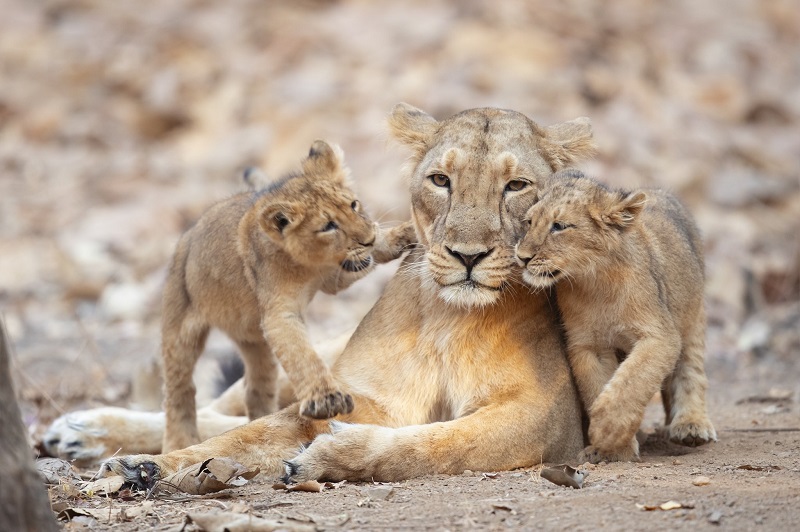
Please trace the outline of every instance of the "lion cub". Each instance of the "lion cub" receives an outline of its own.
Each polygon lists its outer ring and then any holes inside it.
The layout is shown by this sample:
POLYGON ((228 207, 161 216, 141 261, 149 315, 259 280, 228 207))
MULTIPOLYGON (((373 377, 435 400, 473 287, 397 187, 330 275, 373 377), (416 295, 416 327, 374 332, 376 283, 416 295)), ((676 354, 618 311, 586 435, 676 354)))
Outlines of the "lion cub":
POLYGON ((517 248, 517 259, 526 267, 522 278, 533 287, 544 288, 556 284, 557 299, 566 331, 569 359, 579 391, 589 416, 589 445, 582 453, 591 462, 638 459, 637 433, 648 402, 660 388, 671 441, 694 447, 716 439, 716 433, 706 413, 705 396, 707 381, 704 369, 705 312, 703 303, 704 269, 701 238, 687 210, 672 196, 660 190, 626 192, 611 189, 574 171, 561 171, 543 185, 538 201, 529 211, 530 228, 517 248))
POLYGON ((210 208, 179 241, 169 271, 163 295, 162 340, 166 420, 163 453, 199 442, 196 419, 193 369, 212 326, 223 331, 237 344, 245 364, 245 401, 248 416, 253 419, 277 410, 276 381, 279 360, 292 384, 303 415, 314 418, 326 418, 353 411, 353 400, 340 386, 310 345, 303 317, 305 309, 318 290, 334 294, 368 273, 376 262, 387 262, 398 257, 416 239, 410 221, 384 233, 369 219, 349 185, 349 171, 344 165, 340 149, 316 140, 302 164, 302 170, 260 190, 239 194, 210 208))

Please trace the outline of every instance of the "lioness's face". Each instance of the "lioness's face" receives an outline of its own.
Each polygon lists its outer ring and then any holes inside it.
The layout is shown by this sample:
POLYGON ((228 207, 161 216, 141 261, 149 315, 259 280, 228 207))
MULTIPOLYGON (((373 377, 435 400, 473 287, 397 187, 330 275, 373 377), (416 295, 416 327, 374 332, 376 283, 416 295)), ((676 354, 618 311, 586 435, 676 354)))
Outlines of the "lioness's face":
POLYGON ((419 241, 425 248, 425 269, 422 279, 432 284, 442 299, 452 304, 467 307, 492 305, 517 271, 513 246, 524 231, 524 215, 535 199, 538 183, 574 157, 591 152, 591 132, 587 122, 583 121, 561 125, 562 130, 542 129, 520 113, 497 109, 478 109, 466 111, 440 122, 419 110, 400 103, 389 120, 395 136, 415 148, 414 167, 411 177, 412 214, 419 241), (555 134, 568 132, 572 146, 564 147, 563 139, 555 134))

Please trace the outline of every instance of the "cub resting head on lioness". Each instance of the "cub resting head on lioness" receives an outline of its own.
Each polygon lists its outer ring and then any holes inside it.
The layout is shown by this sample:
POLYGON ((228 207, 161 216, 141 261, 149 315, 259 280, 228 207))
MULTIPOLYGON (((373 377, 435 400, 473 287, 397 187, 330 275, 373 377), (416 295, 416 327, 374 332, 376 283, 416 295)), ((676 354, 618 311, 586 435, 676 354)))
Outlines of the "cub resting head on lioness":
POLYGON ((517 258, 526 269, 522 278, 533 287, 546 288, 557 284, 557 300, 567 335, 569 361, 590 420, 589 445, 582 454, 591 462, 638 459, 638 445, 635 434, 641 423, 647 403, 660 388, 671 440, 686 445, 700 445, 716 439, 716 433, 706 413, 705 394, 707 386, 704 364, 705 313, 703 304, 704 282, 702 241, 689 213, 674 196, 657 189, 630 191, 612 190, 574 170, 561 172, 545 182, 527 216, 531 226, 517 247, 517 258))
POLYGON ((165 285, 162 312, 162 344, 166 421, 163 450, 177 450, 199 442, 192 372, 212 326, 225 332, 237 345, 245 364, 245 408, 250 420, 277 411, 277 360, 281 363, 300 401, 300 413, 315 418, 328 418, 353 410, 352 398, 341 387, 309 343, 303 317, 307 305, 318 290, 335 294, 372 270, 375 261, 384 263, 399 256, 414 240, 413 228, 409 222, 384 233, 366 214, 349 184, 349 173, 338 147, 316 140, 300 170, 258 191, 243 193, 215 205, 179 240, 165 285))
MULTIPOLYGON (((185 449, 159 455, 119 456, 109 460, 105 467, 125 476, 128 481, 144 487, 185 466, 213 456, 229 456, 246 465, 258 465, 265 474, 279 474, 288 459, 291 479, 315 478, 393 481, 427 474, 506 470, 547 461, 571 460, 583 447, 580 404, 569 369, 552 300, 523 286, 513 247, 524 232, 523 217, 534 200, 538 183, 560 169, 592 154, 591 126, 585 118, 544 128, 518 112, 496 109, 472 109, 440 121, 411 106, 399 104, 389 118, 392 135, 412 149, 410 185, 412 218, 420 244, 406 257, 375 306, 362 321, 333 367, 334 375, 354 398, 354 410, 333 423, 301 417, 298 403, 185 449)), ((119 418, 116 427, 135 428, 119 418)))

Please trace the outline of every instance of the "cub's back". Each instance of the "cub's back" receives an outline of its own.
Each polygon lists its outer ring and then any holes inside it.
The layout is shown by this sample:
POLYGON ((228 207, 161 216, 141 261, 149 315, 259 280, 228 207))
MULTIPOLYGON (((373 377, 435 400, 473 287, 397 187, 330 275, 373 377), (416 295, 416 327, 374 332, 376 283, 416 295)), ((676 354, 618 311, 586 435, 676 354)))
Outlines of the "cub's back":
POLYGON ((690 213, 674 195, 659 189, 645 189, 648 199, 640 218, 641 234, 647 241, 650 254, 651 268, 661 287, 666 290, 668 303, 672 310, 683 307, 694 307, 686 303, 698 300, 702 301, 704 281, 704 269, 703 244, 700 233, 690 213))

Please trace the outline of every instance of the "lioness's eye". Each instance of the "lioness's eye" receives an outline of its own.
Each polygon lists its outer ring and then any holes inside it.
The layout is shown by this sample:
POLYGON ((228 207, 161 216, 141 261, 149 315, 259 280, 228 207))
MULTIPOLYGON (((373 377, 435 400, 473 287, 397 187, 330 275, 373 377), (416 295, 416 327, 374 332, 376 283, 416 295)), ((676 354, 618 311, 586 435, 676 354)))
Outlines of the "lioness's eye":
POLYGON ((329 221, 323 228, 320 232, 329 232, 337 229, 338 225, 333 221, 329 221))
POLYGON ((437 187, 449 187, 450 181, 448 177, 442 174, 433 174, 428 177, 437 187))
POLYGON ((351 203, 351 207, 353 211, 358 211, 360 204, 358 200, 355 200, 351 203))
POLYGON ((564 230, 571 226, 562 222, 554 222, 551 227, 551 232, 559 232, 564 230))
POLYGON ((519 191, 527 187, 530 184, 526 181, 522 180, 513 180, 508 182, 505 188, 506 191, 519 191))

